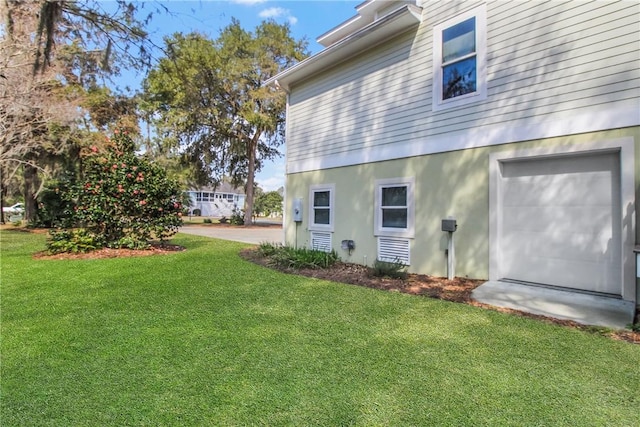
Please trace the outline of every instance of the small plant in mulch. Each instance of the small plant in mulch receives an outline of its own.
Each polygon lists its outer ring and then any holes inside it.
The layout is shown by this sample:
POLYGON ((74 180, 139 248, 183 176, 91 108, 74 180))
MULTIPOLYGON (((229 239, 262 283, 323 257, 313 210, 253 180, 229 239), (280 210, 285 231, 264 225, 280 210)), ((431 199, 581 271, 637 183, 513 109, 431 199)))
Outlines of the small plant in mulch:
POLYGON ((339 260, 337 253, 333 250, 329 252, 304 248, 294 248, 278 244, 264 243, 260 243, 258 250, 259 254, 267 259, 266 264, 279 269, 293 269, 297 270, 304 269, 325 269, 330 267, 339 260))
POLYGON ((391 261, 376 259, 372 268, 372 274, 377 277, 386 277, 400 279, 406 279, 407 277, 406 265, 398 259, 391 261))

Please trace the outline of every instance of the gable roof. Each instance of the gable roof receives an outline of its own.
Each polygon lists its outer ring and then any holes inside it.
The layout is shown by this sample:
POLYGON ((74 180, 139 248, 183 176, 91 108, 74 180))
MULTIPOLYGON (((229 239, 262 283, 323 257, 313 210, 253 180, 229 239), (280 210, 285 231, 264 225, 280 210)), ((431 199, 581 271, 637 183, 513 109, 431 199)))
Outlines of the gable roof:
POLYGON ((195 187, 188 190, 194 192, 206 192, 234 194, 241 195, 245 195, 245 192, 243 188, 233 186, 231 183, 226 180, 221 181, 216 187, 209 186, 199 187, 195 187))
MULTIPOLYGON (((403 5, 343 38, 316 54, 281 72, 265 82, 265 85, 273 85, 282 88, 286 91, 290 91, 291 85, 320 72, 331 66, 335 65, 369 49, 414 26, 418 25, 422 19, 422 9, 412 4, 403 4, 403 5)), ((347 26, 353 28, 359 26, 357 16, 341 25, 337 29, 347 26)), ((375 0, 370 0, 360 6, 371 4, 375 0)), ((330 32, 320 37, 326 37, 330 32)))

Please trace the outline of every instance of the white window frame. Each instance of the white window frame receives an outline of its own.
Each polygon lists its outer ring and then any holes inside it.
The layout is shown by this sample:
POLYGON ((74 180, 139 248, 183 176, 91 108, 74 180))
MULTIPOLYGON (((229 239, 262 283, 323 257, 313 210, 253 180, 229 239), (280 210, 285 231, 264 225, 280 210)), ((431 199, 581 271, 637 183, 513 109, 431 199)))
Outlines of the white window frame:
POLYGON ((308 229, 312 231, 327 231, 334 232, 335 198, 335 184, 320 184, 318 185, 311 185, 309 189, 309 204, 308 215, 309 225, 308 229), (329 224, 317 224, 314 222, 315 218, 314 203, 314 194, 317 192, 324 192, 329 191, 329 224))
POLYGON ((486 64, 487 36, 487 18, 486 5, 481 6, 468 11, 444 22, 434 26, 433 33, 433 80, 432 109, 435 111, 462 106, 471 103, 487 99, 487 68, 486 64), (475 30, 476 40, 476 91, 472 93, 467 94, 444 100, 442 98, 442 81, 443 77, 442 48, 442 36, 444 31, 449 28, 467 20, 475 17, 476 26, 475 30))
POLYGON ((381 179, 375 181, 375 200, 374 223, 374 236, 380 236, 413 238, 415 234, 415 181, 414 177, 403 177, 401 178, 381 179), (407 186, 407 228, 383 227, 382 222, 383 218, 382 211, 382 189, 388 187, 398 187, 401 186, 407 186))

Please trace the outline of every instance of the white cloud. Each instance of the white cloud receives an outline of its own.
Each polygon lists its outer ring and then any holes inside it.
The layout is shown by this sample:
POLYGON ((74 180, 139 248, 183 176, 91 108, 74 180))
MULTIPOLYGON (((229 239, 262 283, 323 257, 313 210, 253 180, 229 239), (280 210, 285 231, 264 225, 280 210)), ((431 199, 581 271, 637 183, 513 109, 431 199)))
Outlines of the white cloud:
POLYGON ((256 181, 261 188, 266 191, 275 191, 284 186, 285 172, 284 159, 276 159, 278 160, 266 162, 263 169, 256 176, 256 181))
POLYGON ((272 191, 276 191, 280 188, 284 186, 284 176, 272 176, 258 182, 259 186, 266 192, 272 191))
POLYGON ((265 9, 259 13, 259 16, 263 18, 275 18, 280 17, 289 13, 289 11, 283 8, 279 7, 270 7, 272 8, 265 9))
POLYGON ((264 3, 268 0, 231 0, 232 3, 247 5, 252 5, 264 3))
POLYGON ((286 18, 292 26, 298 22, 298 18, 292 15, 291 14, 290 10, 279 7, 272 7, 263 10, 259 13, 259 17, 267 19, 272 18, 272 19, 279 18, 286 18))

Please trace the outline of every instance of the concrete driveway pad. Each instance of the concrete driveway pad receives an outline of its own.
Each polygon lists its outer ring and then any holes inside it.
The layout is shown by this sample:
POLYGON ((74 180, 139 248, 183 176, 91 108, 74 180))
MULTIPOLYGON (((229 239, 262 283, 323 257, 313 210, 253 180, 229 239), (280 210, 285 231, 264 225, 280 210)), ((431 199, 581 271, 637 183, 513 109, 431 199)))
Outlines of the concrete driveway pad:
POLYGON ((210 225, 206 226, 194 225, 185 225, 178 230, 182 233, 215 238, 253 244, 257 244, 265 242, 274 243, 282 243, 284 239, 284 233, 281 226, 261 225, 247 227, 210 225))

